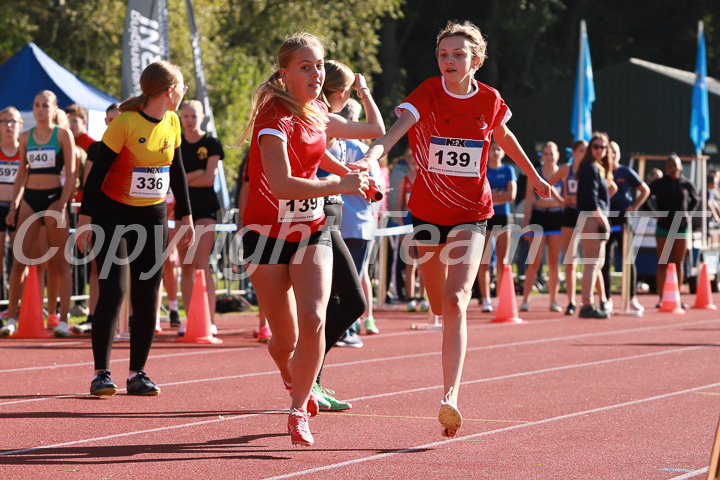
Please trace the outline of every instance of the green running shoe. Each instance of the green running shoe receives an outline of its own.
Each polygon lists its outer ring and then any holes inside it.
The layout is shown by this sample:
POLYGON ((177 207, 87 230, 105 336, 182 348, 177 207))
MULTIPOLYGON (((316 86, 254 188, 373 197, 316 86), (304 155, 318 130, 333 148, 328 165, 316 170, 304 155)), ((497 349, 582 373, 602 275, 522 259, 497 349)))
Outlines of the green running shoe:
POLYGON ((333 390, 327 389, 317 386, 322 397, 324 401, 320 402, 319 401, 321 410, 326 411, 340 411, 352 408, 352 404, 351 403, 338 400, 332 396, 336 393, 333 390))
POLYGON ((312 388, 312 393, 317 400, 320 410, 327 411, 331 410, 331 405, 330 401, 326 399, 322 388, 315 381, 312 388))

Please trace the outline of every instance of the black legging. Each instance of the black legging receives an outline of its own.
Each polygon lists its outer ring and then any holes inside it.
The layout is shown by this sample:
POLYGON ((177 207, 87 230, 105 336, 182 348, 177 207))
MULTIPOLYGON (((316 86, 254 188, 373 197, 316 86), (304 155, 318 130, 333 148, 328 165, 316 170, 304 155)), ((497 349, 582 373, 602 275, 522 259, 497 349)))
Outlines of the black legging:
POLYGON ((132 317, 130 325, 130 371, 140 371, 144 369, 155 332, 159 288, 163 273, 163 255, 168 244, 167 210, 166 203, 143 207, 134 207, 114 201, 105 195, 101 195, 93 221, 106 234, 96 258, 99 276, 99 296, 93 318, 92 345, 95 367, 98 371, 108 369, 116 325, 127 288, 128 262, 118 262, 117 259, 128 259, 128 253, 136 258, 130 258, 130 302, 132 306, 132 317), (148 234, 139 254, 135 252, 139 237, 136 231, 131 230, 115 237, 116 228, 138 225, 140 230, 148 234), (144 278, 151 271, 149 278, 144 278))
MULTIPOLYGON (((365 312, 367 305, 360 280, 349 251, 340 233, 339 229, 342 219, 342 204, 325 205, 324 210, 331 233, 333 261, 331 295, 327 306, 325 327, 326 355, 335 344, 357 319, 365 312)), ((319 385, 322 372, 322 366, 317 378, 319 385)))
MULTIPOLYGON (((602 268, 603 280, 607 297, 611 298, 611 284, 612 279, 610 270, 611 266, 615 265, 616 249, 619 249, 622 257, 623 239, 623 235, 622 228, 626 221, 625 216, 625 212, 621 211, 617 217, 608 217, 611 227, 620 226, 621 230, 618 232, 611 232, 605 251, 606 255, 605 262, 602 268)), ((630 285, 630 298, 635 297, 636 293, 636 282, 637 274, 634 262, 630 267, 629 277, 630 285)), ((626 267, 624 257, 622 260, 622 270, 626 267)))

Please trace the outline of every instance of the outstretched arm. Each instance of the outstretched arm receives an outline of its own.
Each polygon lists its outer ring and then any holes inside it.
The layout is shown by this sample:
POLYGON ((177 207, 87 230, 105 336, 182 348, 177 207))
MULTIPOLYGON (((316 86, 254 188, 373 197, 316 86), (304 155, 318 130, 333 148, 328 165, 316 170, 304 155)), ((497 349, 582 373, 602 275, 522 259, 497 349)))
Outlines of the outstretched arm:
POLYGON ((541 178, 515 137, 505 124, 495 128, 493 134, 493 138, 496 142, 521 169, 527 175, 529 180, 533 185, 537 193, 544 198, 548 198, 551 194, 550 185, 541 178))
POLYGON ((409 130, 417 121, 415 117, 409 110, 405 109, 401 115, 386 134, 376 140, 371 146, 362 159, 367 161, 378 160, 387 154, 392 148, 409 130))

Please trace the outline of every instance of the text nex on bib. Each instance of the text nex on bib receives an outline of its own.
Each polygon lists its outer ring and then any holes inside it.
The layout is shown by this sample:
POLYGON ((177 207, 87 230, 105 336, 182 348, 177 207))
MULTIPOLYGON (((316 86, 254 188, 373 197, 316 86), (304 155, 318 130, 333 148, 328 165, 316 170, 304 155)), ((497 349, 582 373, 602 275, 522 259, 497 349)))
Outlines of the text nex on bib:
POLYGON ((429 147, 428 170, 432 172, 447 175, 467 177, 479 177, 484 141, 480 140, 461 139, 438 137, 432 136, 429 147))
POLYGON ((137 167, 133 169, 130 193, 130 196, 146 198, 164 198, 167 194, 170 182, 170 166, 163 167, 137 167))

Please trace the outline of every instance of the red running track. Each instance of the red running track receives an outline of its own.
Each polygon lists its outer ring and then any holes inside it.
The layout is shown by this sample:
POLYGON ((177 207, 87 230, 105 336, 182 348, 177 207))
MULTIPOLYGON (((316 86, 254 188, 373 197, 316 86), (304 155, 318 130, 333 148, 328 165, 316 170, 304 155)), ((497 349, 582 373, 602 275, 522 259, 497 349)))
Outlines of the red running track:
MULTIPOLYGON (((264 345, 256 343, 250 334, 258 319, 252 315, 221 316, 218 321, 223 344, 215 346, 176 344, 170 328, 157 337, 148 365, 148 373, 163 389, 159 397, 130 397, 121 392, 112 398, 93 398, 87 394, 93 369, 89 337, 75 337, 64 340, 0 339, 0 477, 72 479, 120 478, 189 479, 225 478, 422 479, 666 479, 705 478, 720 408, 719 346, 720 312, 693 309, 685 316, 662 314, 651 308, 656 297, 640 298, 648 310, 643 318, 617 316, 601 322, 547 312, 547 297, 534 297, 524 325, 488 324, 492 316, 472 307, 469 313, 469 343, 459 407, 466 421, 455 440, 443 439, 436 418, 442 396, 440 332, 411 330, 411 323, 424 322, 427 314, 392 311, 375 312, 381 334, 367 337, 363 349, 335 348, 328 357, 322 383, 355 406, 343 413, 322 413, 310 423, 316 442, 312 448, 293 448, 285 429, 289 399, 264 345)), ((123 388, 128 359, 128 341, 119 341, 113 353, 113 379, 123 388)))

